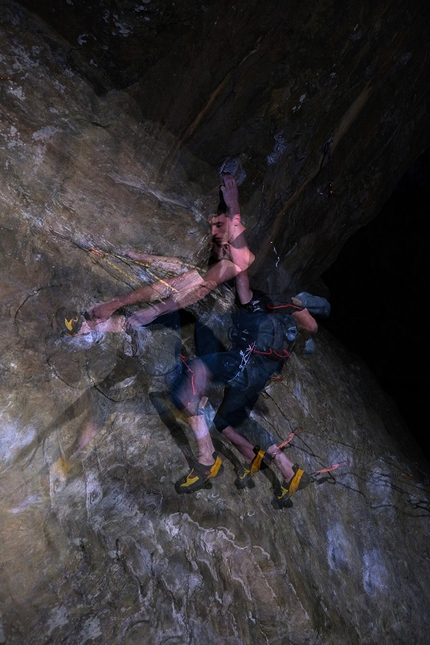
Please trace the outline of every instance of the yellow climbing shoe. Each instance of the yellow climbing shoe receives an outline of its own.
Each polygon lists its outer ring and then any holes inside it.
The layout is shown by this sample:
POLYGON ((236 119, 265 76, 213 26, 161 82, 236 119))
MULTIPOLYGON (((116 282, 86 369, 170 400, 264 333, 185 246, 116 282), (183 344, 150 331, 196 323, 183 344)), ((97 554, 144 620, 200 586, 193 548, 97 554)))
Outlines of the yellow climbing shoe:
POLYGON ((280 494, 276 496, 276 501, 279 508, 292 506, 292 504, 290 500, 291 496, 299 490, 302 490, 310 484, 311 480, 310 476, 303 470, 299 468, 298 464, 293 465, 294 476, 287 482, 283 481, 280 494))
POLYGON ((196 463, 188 474, 180 479, 175 484, 175 489, 179 494, 195 492, 203 488, 210 488, 211 484, 209 480, 221 475, 224 469, 222 461, 215 451, 213 455, 215 460, 213 465, 209 466, 196 462, 196 463))

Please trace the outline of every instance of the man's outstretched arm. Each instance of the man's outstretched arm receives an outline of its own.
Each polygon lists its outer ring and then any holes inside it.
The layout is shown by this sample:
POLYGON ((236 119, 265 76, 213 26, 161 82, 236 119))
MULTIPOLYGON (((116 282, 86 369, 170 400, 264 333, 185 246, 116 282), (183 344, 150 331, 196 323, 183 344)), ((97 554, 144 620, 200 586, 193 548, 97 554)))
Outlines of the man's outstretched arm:
POLYGON ((107 320, 116 310, 126 306, 167 298, 200 283, 202 279, 199 273, 195 270, 190 270, 180 275, 160 280, 150 285, 146 285, 136 290, 115 298, 104 303, 97 304, 88 311, 89 318, 97 322, 102 322, 107 320))
POLYGON ((180 275, 190 270, 196 268, 196 266, 186 262, 177 257, 171 256, 162 256, 147 254, 142 254, 130 250, 124 252, 124 256, 135 260, 138 264, 142 264, 151 269, 157 270, 158 269, 180 275))
POLYGON ((203 277, 199 276, 199 280, 182 289, 167 299, 141 311, 136 312, 130 317, 128 322, 130 326, 135 328, 152 322, 161 315, 172 312, 191 305, 199 301, 218 286, 242 273, 242 269, 229 260, 222 260, 210 268, 203 277))

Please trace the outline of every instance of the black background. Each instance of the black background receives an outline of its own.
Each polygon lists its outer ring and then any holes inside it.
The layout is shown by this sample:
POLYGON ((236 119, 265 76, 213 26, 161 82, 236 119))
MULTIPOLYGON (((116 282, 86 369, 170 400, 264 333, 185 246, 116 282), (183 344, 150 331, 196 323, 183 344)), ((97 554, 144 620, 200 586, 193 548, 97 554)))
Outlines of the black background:
POLYGON ((343 248, 336 261, 321 277, 330 290, 331 317, 322 323, 345 347, 362 358, 372 370, 382 387, 394 399, 411 432, 429 459, 427 407, 430 396, 428 369, 429 362, 428 309, 429 238, 428 229, 430 194, 430 150, 426 150, 399 182, 378 216, 350 238, 343 248))

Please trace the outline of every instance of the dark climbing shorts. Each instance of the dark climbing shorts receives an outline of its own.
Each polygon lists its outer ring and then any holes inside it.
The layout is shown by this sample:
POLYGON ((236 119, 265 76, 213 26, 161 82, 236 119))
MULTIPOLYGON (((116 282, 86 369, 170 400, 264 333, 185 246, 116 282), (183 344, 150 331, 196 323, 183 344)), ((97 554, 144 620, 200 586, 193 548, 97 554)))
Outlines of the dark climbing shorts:
POLYGON ((239 426, 245 422, 271 375, 282 367, 282 362, 269 360, 260 356, 252 355, 249 361, 241 371, 240 367, 243 359, 238 349, 230 351, 202 356, 201 359, 209 369, 215 382, 227 384, 222 402, 214 418, 214 424, 221 433, 227 426, 231 426, 239 430, 239 426))

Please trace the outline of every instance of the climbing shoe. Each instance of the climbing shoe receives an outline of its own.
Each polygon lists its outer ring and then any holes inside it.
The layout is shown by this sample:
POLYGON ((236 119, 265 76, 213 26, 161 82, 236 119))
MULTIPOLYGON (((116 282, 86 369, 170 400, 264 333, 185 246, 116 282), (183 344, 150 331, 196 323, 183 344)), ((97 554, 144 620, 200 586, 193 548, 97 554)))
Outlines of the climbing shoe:
POLYGON ((255 456, 250 464, 245 465, 243 468, 243 473, 238 476, 236 483, 237 488, 242 488, 251 487, 251 480, 254 475, 261 470, 267 468, 272 460, 268 454, 257 445, 254 448, 255 456))
POLYGON ((59 327, 64 334, 68 336, 74 336, 78 333, 81 328, 84 318, 81 314, 75 311, 68 310, 67 308, 63 307, 57 311, 56 316, 56 320, 59 327))
POLYGON ((291 507, 292 503, 290 499, 293 494, 299 490, 302 490, 310 484, 311 480, 310 476, 296 464, 293 467, 294 475, 288 483, 284 480, 281 486, 281 490, 280 494, 276 496, 276 504, 278 508, 291 507))
POLYGON ((191 493, 195 492, 203 488, 211 488, 212 484, 209 480, 218 476, 222 473, 224 469, 222 461, 215 451, 213 455, 215 460, 214 464, 210 466, 196 462, 189 474, 179 479, 175 484, 175 488, 178 494, 191 493))

